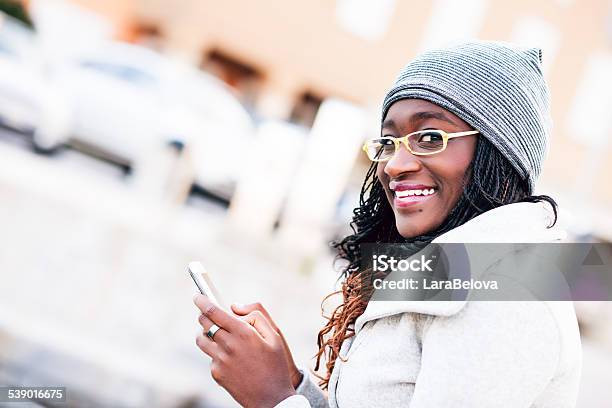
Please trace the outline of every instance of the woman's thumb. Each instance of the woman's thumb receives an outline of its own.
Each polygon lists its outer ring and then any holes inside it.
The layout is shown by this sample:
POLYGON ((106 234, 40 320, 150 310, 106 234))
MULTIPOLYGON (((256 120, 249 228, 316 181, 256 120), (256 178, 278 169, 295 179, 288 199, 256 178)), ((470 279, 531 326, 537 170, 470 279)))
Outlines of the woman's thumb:
POLYGON ((231 308, 233 312, 239 315, 245 315, 256 309, 251 305, 247 305, 236 303, 231 305, 231 308))

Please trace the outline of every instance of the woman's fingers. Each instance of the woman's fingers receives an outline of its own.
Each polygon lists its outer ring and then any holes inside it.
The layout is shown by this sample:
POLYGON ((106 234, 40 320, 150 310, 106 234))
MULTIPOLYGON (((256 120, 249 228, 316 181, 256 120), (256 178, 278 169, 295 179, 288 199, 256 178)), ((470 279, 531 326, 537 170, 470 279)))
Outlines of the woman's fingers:
POLYGON ((268 321, 271 327, 276 331, 278 331, 277 326, 271 318, 268 312, 261 303, 257 302, 258 303, 246 304, 247 305, 232 304, 231 307, 233 312, 238 315, 243 316, 255 311, 259 311, 268 321))
MULTIPOLYGON (((248 322, 251 321, 257 321, 257 318, 253 318, 250 314, 256 312, 261 313, 267 321, 270 327, 279 337, 282 343, 286 357, 287 364, 292 378, 292 384, 296 387, 300 383, 302 376, 294 362, 290 349, 281 331, 276 325, 265 308, 259 303, 253 303, 245 305, 233 304, 232 306, 232 310, 235 314, 240 315, 242 319, 248 322)), ((263 337, 265 335, 260 333, 263 337)))
POLYGON ((193 300, 203 313, 198 320, 206 332, 214 323, 221 327, 211 339, 207 338, 205 332, 196 339, 199 348, 213 359, 210 368, 213 379, 224 388, 243 406, 274 406, 291 395, 295 394, 293 375, 289 368, 285 352, 280 341, 280 336, 275 332, 262 312, 256 309, 244 316, 228 316, 226 312, 215 306, 204 297, 198 296, 193 300))
POLYGON ((231 304, 232 311, 237 314, 241 315, 245 315, 256 310, 260 311, 264 316, 269 317, 268 313, 261 303, 257 302, 256 303, 246 304, 231 304))
POLYGON ((243 317, 244 321, 245 321, 255 328, 255 329, 264 339, 272 341, 278 334, 271 325, 266 317, 258 310, 256 310, 243 317))
MULTIPOLYGON (((220 327, 213 336, 212 342, 213 341, 218 344, 225 345, 227 342, 229 334, 227 331, 220 327)), ((203 328, 203 333, 208 339, 207 333, 214 323, 203 314, 199 316, 198 320, 200 324, 203 328)))
POLYGON ((196 337, 196 343, 199 348, 206 354, 210 357, 214 359, 219 355, 220 350, 219 345, 206 336, 203 332, 196 337))
POLYGON ((229 332, 238 331, 243 328, 243 322, 239 319, 231 315, 212 302, 205 296, 199 294, 194 297, 194 303, 200 310, 204 316, 205 316, 220 327, 229 332))
POLYGON ((213 324, 211 320, 206 317, 205 315, 201 314, 200 315, 198 318, 198 321, 205 331, 207 331, 212 325, 213 324))

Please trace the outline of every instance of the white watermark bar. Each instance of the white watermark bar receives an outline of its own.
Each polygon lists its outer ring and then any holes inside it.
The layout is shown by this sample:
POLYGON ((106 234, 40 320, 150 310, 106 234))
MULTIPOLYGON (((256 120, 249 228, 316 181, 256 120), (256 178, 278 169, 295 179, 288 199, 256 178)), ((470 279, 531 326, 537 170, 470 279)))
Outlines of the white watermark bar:
POLYGON ((67 401, 66 387, 32 387, 10 386, 2 386, 0 389, 0 403, 21 402, 32 402, 32 401, 44 403, 62 403, 67 401))
POLYGON ((612 301, 612 245, 604 243, 444 243, 414 245, 415 244, 364 244, 360 246, 361 256, 361 268, 358 272, 361 279, 361 289, 370 292, 372 301, 466 301, 490 300, 509 301, 612 301))

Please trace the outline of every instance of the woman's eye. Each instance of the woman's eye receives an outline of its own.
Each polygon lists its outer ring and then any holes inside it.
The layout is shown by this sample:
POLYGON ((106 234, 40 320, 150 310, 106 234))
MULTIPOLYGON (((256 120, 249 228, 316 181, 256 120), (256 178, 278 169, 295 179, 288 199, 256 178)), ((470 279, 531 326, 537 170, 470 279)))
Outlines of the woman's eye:
POLYGON ((428 132, 426 133, 422 133, 419 138, 419 143, 433 144, 442 143, 443 139, 441 134, 437 132, 428 132))
POLYGON ((386 147, 390 146, 394 146, 394 139, 392 139, 392 136, 384 136, 382 137, 376 141, 378 144, 386 148, 386 147))
POLYGON ((410 143, 416 150, 420 150, 424 152, 429 151, 441 149, 444 143, 444 140, 441 133, 438 131, 433 130, 429 132, 425 131, 421 133, 415 135, 417 139, 410 143))
POLYGON ((388 139, 383 139, 381 142, 381 149, 386 153, 388 153, 395 150, 395 145, 393 141, 388 139))

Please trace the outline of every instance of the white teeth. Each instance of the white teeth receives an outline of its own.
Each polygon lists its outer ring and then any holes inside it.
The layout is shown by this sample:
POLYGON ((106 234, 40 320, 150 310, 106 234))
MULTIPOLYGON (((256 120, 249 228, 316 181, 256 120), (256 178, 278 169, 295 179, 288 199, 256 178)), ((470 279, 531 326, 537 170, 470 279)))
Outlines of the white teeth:
POLYGON ((396 197, 400 198, 417 195, 418 196, 422 195, 425 196, 429 195, 434 194, 435 190, 432 188, 433 189, 421 190, 407 190, 395 191, 395 193, 396 197))
POLYGON ((423 192, 420 194, 424 195, 428 195, 433 194, 433 189, 429 189, 425 190, 420 190, 423 192))

